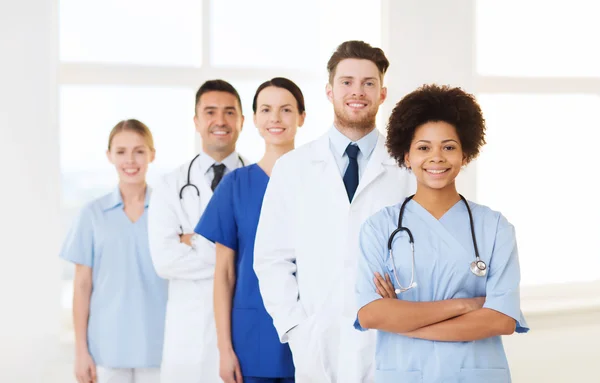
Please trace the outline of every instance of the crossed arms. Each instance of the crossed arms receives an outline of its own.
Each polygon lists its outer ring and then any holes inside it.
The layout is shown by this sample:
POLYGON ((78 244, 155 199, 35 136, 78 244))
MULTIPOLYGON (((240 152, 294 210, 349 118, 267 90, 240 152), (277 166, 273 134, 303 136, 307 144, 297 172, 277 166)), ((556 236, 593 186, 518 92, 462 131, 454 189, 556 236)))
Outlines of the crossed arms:
POLYGON ((383 298, 370 302, 358 311, 358 320, 361 326, 366 329, 374 329, 401 334, 407 337, 439 341, 472 341, 502 335, 510 335, 515 331, 516 322, 513 318, 492 309, 483 308, 485 298, 460 298, 429 302, 414 302, 398 300, 388 275, 384 279, 377 272, 374 279, 378 294, 383 298))

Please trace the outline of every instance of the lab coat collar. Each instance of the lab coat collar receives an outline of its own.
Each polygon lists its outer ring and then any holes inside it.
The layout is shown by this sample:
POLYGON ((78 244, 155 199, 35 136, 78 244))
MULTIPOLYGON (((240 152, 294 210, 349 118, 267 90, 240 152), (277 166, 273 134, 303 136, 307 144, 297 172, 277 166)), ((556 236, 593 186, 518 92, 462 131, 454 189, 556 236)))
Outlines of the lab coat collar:
MULTIPOLYGON (((206 174, 214 164, 219 164, 211 156, 202 151, 201 150, 198 160, 200 166, 201 174, 206 174)), ((239 159, 239 155, 235 150, 221 162, 219 162, 226 166, 228 172, 232 171, 236 169, 241 165, 239 159)))
MULTIPOLYGON (((120 189, 118 185, 106 198, 102 207, 104 211, 107 211, 118 207, 123 206, 123 201, 120 189)), ((144 207, 147 208, 149 204, 149 201, 151 192, 151 188, 147 184, 146 188, 145 199, 144 207)))
MULTIPOLYGON (((393 165, 396 163, 387 154, 385 146, 385 137, 376 129, 362 139, 369 137, 369 140, 374 141, 368 145, 372 145, 371 149, 372 153, 368 163, 381 163, 385 165, 393 165)), ((316 162, 327 162, 331 159, 334 160, 330 147, 330 136, 333 132, 329 131, 315 141, 315 149, 313 159, 316 162)), ((345 151, 346 147, 344 146, 342 153, 345 151)), ((348 138, 348 144, 350 141, 348 138)), ((335 149, 337 153, 337 148, 335 149)))
MULTIPOLYGON (((347 147, 352 141, 338 130, 334 125, 329 129, 328 135, 334 150, 339 157, 343 157, 347 147)), ((376 146, 379 134, 376 128, 374 130, 354 143, 359 147, 360 151, 365 158, 369 158, 376 146)))
MULTIPOLYGON (((359 184, 351 204, 355 203, 366 188, 382 174, 386 171, 386 167, 392 166, 393 167, 397 166, 396 162, 388 154, 385 147, 385 137, 376 130, 374 135, 377 139, 375 146, 368 162, 364 173, 360 180, 359 184)), ((335 160, 331 151, 329 141, 330 143, 329 133, 326 133, 315 142, 315 148, 313 160, 314 163, 322 163, 329 164, 325 168, 332 166, 335 160)), ((340 187, 343 188, 340 177, 340 187)), ((335 193, 341 193, 339 190, 335 193)))
POLYGON ((390 165, 394 166, 394 162, 390 160, 385 147, 385 140, 384 136, 377 132, 377 141, 364 173, 361 178, 352 202, 356 201, 366 187, 385 172, 386 165, 390 165))

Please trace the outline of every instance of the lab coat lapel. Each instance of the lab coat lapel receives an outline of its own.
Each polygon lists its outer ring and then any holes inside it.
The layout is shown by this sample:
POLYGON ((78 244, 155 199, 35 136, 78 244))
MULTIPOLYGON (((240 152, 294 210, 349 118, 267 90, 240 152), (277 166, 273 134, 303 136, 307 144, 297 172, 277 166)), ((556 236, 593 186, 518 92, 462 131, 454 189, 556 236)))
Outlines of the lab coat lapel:
POLYGON ((331 152, 328 134, 325 134, 315 142, 314 155, 311 163, 320 173, 316 180, 317 184, 314 187, 322 188, 329 191, 333 201, 341 208, 348 209, 350 204, 347 197, 347 193, 337 164, 331 152))
POLYGON ((378 139, 375 147, 367 164, 367 166, 359 182, 353 201, 357 201, 362 192, 372 183, 385 172, 386 166, 397 166, 393 159, 389 157, 386 151, 384 143, 385 139, 379 132, 378 135, 378 139))

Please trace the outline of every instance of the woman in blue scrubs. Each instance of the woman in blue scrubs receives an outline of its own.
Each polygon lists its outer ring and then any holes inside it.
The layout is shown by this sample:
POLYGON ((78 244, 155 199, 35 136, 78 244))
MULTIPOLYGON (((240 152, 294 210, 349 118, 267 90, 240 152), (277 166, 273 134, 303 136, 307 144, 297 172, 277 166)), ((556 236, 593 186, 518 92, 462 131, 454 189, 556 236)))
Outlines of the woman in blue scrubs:
POLYGON ((253 253, 255 237, 263 199, 272 169, 277 159, 294 148, 294 142, 297 129, 303 125, 305 114, 304 96, 296 84, 285 78, 274 78, 258 86, 253 100, 254 122, 265 142, 266 153, 258 163, 236 170, 224 177, 216 190, 195 230, 199 234, 216 244, 217 251, 214 286, 214 305, 220 361, 220 375, 225 383, 294 383, 294 369, 291 352, 288 345, 280 342, 271 318, 267 312, 260 294, 257 277, 253 269, 253 253))
POLYGON ((91 202, 83 208, 65 240, 60 254, 62 258, 75 264, 73 311, 75 338, 75 373, 78 383, 102 382, 121 383, 158 383, 161 359, 167 294, 167 282, 158 277, 153 267, 149 252, 147 228, 147 210, 150 191, 145 179, 149 163, 153 161, 155 153, 152 136, 146 125, 136 120, 126 120, 118 123, 109 134, 107 157, 117 170, 119 182, 114 191, 91 202))
POLYGON ((377 213, 364 223, 360 235, 361 256, 359 260, 356 290, 358 305, 356 329, 377 329, 376 364, 376 382, 467 382, 505 383, 511 381, 510 374, 501 336, 530 330, 521 312, 519 294, 520 272, 514 228, 502 214, 482 205, 465 200, 457 191, 455 180, 461 169, 477 156, 485 140, 485 122, 479 106, 473 96, 457 88, 430 85, 420 88, 403 98, 394 109, 388 123, 387 148, 398 164, 411 170, 418 182, 415 195, 377 213), (398 227, 401 212, 403 229, 393 236, 389 252, 390 237, 398 227), (474 264, 477 254, 484 263, 474 264), (411 234, 414 247, 414 260, 411 248, 411 234))

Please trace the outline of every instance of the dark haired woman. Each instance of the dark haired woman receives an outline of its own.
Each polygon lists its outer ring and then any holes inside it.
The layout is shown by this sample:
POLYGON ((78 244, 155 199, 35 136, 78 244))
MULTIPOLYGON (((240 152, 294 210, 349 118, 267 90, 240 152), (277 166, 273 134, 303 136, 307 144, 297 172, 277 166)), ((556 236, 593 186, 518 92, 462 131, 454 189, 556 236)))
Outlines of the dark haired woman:
POLYGON ((278 158, 293 149, 297 129, 303 125, 305 114, 304 98, 298 86, 286 78, 275 78, 260 85, 255 94, 253 101, 254 122, 265 142, 266 153, 258 163, 234 171, 225 177, 216 190, 195 231, 199 234, 216 243, 217 254, 214 283, 214 306, 220 361, 220 375, 225 383, 283 383, 294 382, 294 369, 291 352, 288 345, 280 342, 271 318, 267 312, 260 294, 257 277, 253 269, 254 242, 263 199, 272 169, 278 158))
POLYGON ((529 330, 521 311, 519 294, 520 272, 514 227, 498 212, 466 200, 457 191, 455 180, 461 169, 477 156, 485 140, 485 122, 479 106, 473 96, 457 88, 426 85, 403 98, 394 109, 388 123, 387 148, 400 166, 410 169, 417 179, 417 192, 397 205, 383 209, 364 223, 360 235, 361 257, 359 261, 356 291, 359 309, 356 329, 377 329, 376 382, 510 382, 510 372, 500 336, 529 330))

